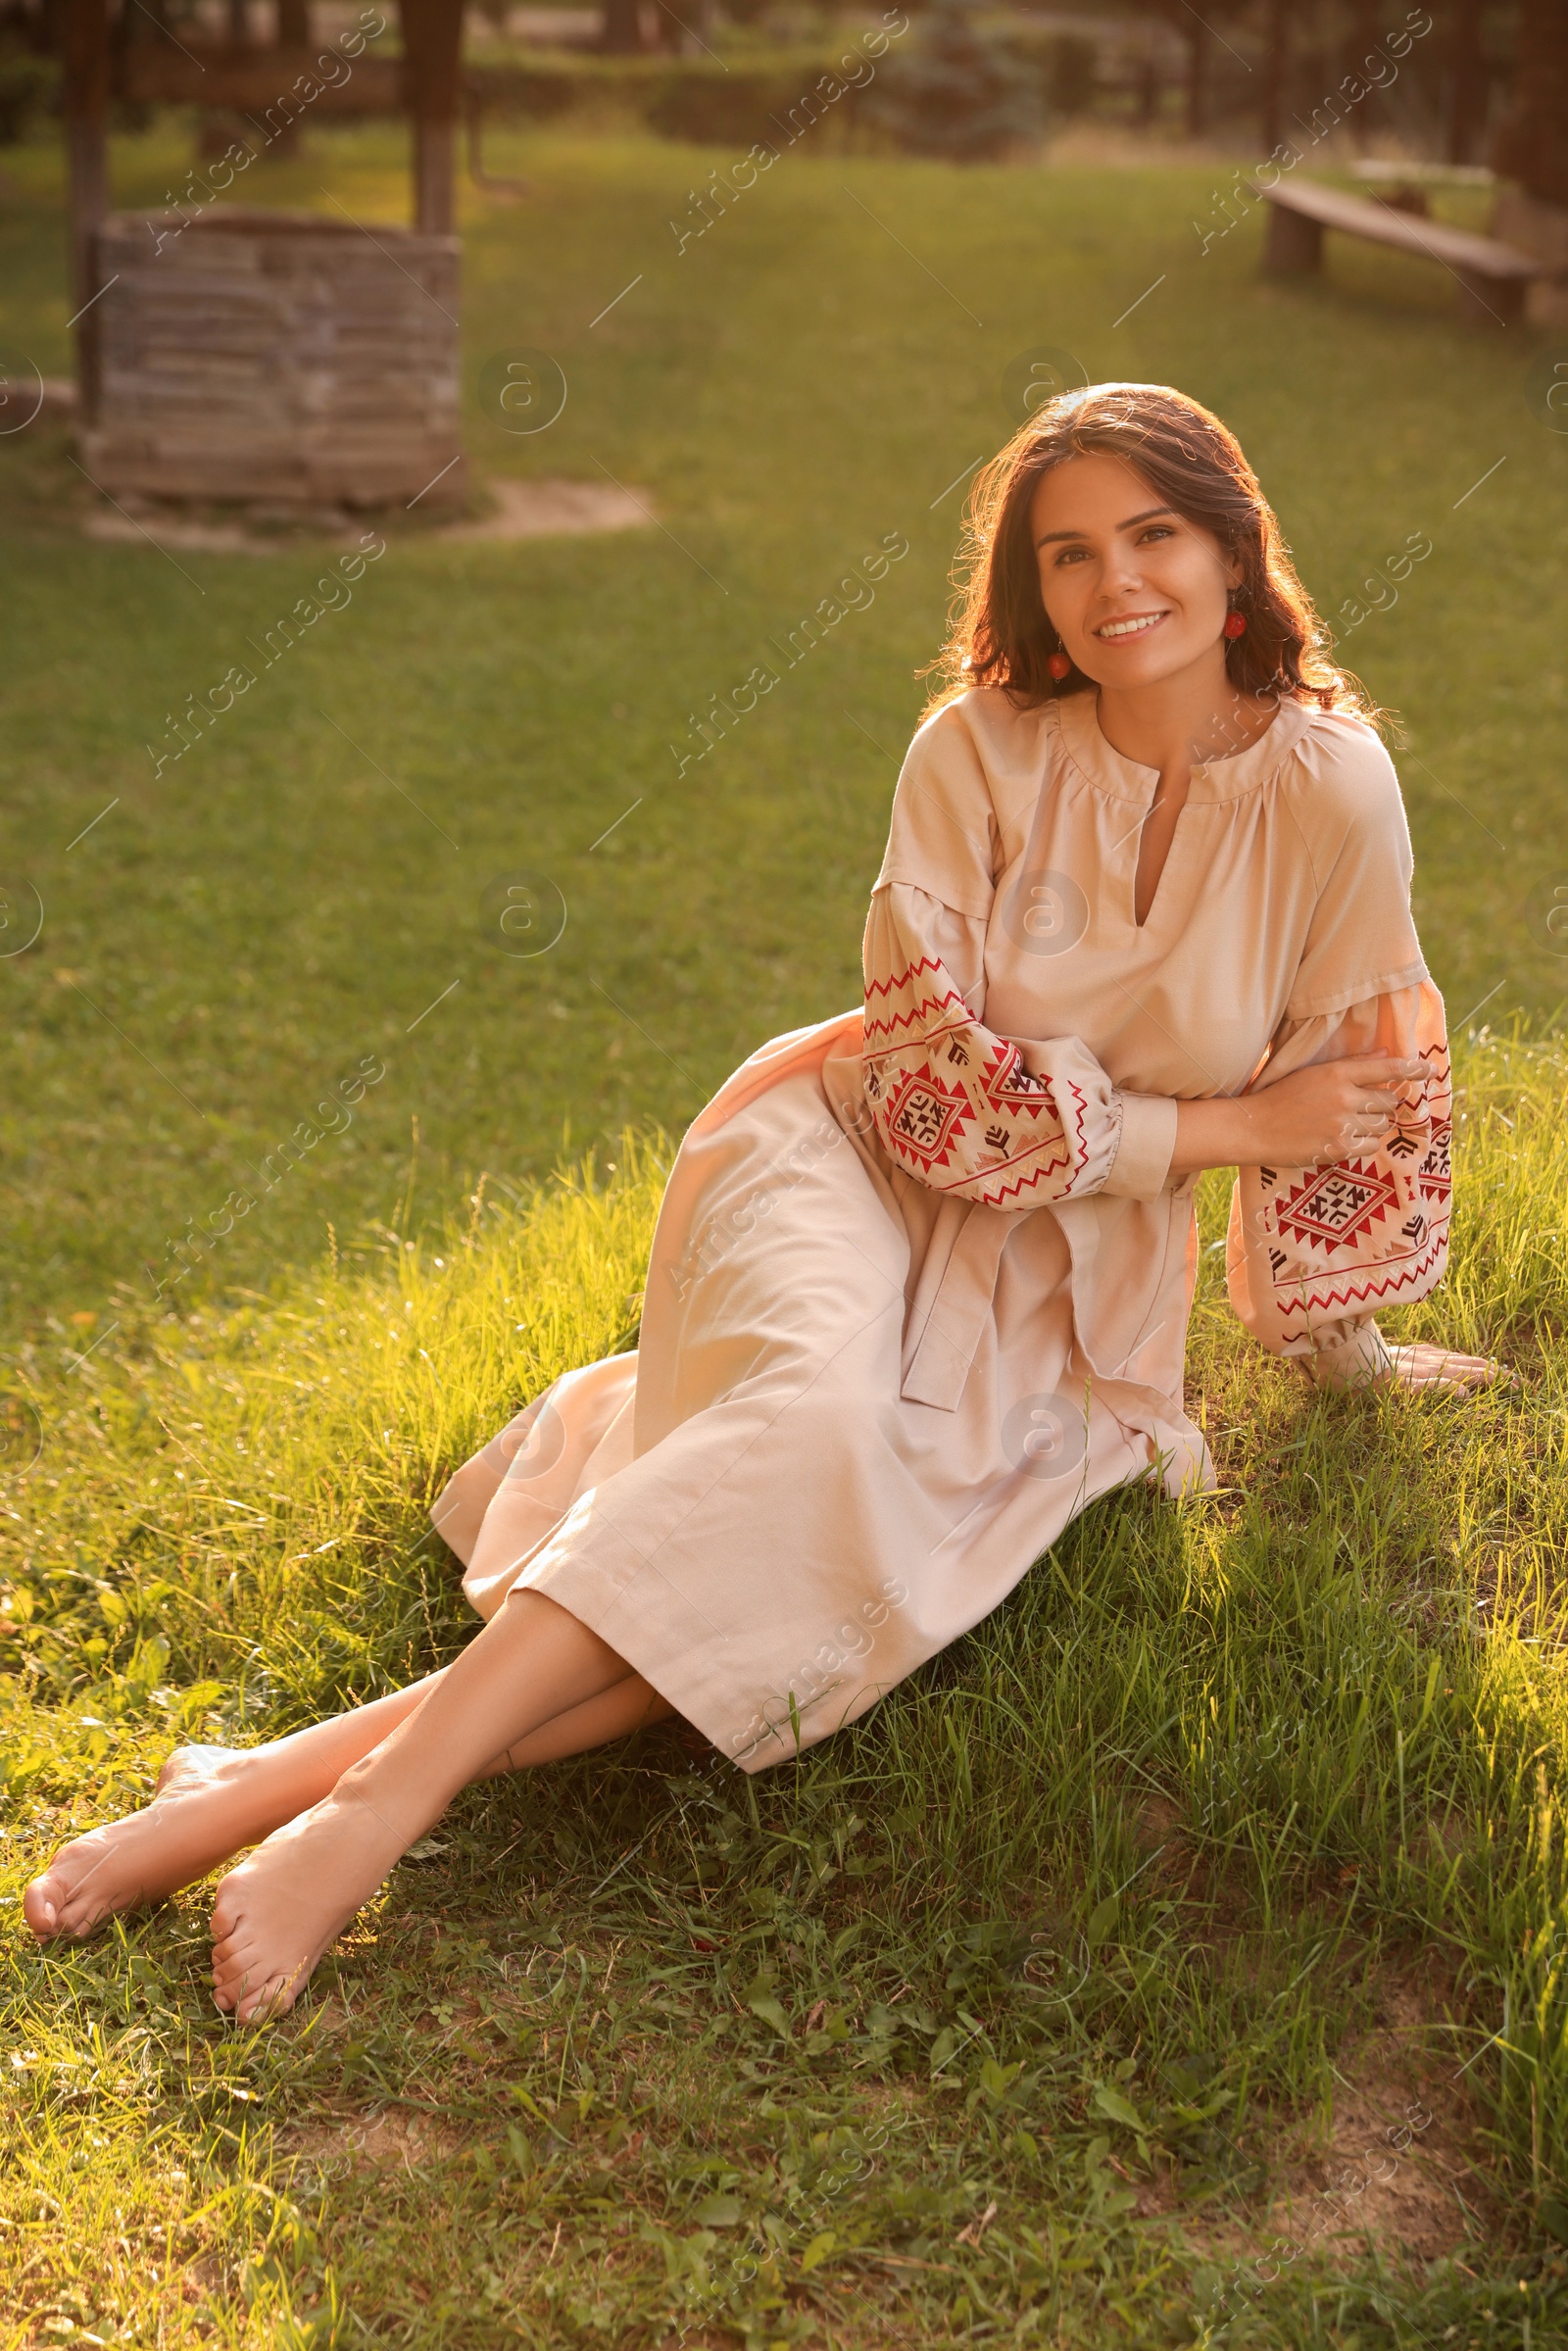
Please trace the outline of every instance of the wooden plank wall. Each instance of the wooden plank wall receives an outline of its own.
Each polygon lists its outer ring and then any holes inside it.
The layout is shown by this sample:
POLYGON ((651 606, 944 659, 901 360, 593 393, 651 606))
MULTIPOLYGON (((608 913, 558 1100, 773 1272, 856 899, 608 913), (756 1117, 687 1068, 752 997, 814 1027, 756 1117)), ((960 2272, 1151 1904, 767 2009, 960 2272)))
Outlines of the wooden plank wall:
POLYGON ((462 500, 465 488, 460 453, 459 240, 377 224, 375 237, 327 219, 224 204, 171 237, 170 216, 112 215, 98 233, 97 261, 107 289, 91 311, 96 407, 82 428, 83 463, 110 493, 302 508, 406 505, 422 491, 421 510, 462 500))

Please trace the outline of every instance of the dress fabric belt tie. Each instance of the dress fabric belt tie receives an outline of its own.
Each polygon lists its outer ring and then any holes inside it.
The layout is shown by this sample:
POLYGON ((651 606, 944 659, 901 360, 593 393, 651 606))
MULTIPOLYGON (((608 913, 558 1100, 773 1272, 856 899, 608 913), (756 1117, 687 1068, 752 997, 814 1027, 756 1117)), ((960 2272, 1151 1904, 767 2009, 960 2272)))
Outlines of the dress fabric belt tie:
POLYGON ((1001 1253, 1016 1218, 979 1202, 944 1201, 906 1320, 901 1397, 951 1412, 956 1409, 984 1331, 990 1320, 1001 1253))

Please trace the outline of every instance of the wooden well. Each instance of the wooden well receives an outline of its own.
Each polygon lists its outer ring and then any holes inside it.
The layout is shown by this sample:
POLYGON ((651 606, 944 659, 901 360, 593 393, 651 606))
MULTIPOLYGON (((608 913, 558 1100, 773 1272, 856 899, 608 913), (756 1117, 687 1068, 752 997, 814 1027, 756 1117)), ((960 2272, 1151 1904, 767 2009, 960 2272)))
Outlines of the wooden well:
MULTIPOLYGON (((454 233, 454 155, 464 0, 399 0, 403 56, 384 62, 358 55, 355 75, 311 101, 325 111, 383 103, 394 84, 413 127, 413 229, 216 202, 205 210, 148 218, 108 212, 106 130, 110 88, 109 0, 63 0, 64 91, 82 465, 106 493, 290 507, 449 505, 464 495, 459 430, 459 240, 454 233)), ((304 51, 195 50, 168 35, 206 106, 255 110, 269 88, 285 95, 304 51)), ((172 67, 156 59, 138 72, 156 96, 172 67)))
POLYGON ((221 205, 171 235, 171 216, 110 215, 95 235, 93 262, 102 293, 84 319, 82 459, 90 476, 108 493, 305 508, 448 505, 461 500, 458 237, 376 224, 373 232, 318 215, 221 205))

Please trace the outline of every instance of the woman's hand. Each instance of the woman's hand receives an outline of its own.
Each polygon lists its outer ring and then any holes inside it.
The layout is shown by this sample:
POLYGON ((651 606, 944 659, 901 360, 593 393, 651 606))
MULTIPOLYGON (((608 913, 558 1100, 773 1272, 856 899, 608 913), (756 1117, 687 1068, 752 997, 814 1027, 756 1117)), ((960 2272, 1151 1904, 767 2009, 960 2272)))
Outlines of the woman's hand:
POLYGON ((1377 1146, 1391 1134, 1404 1091, 1426 1073, 1421 1059, 1370 1053, 1312 1065, 1244 1097, 1177 1101, 1177 1135, 1169 1173, 1178 1178, 1206 1168, 1230 1166, 1316 1167, 1331 1164, 1352 1151, 1377 1146))
POLYGON ((1384 1142, 1394 1128, 1404 1090, 1425 1073, 1421 1059, 1369 1053, 1307 1066, 1245 1099, 1250 1135, 1247 1165, 1322 1166, 1384 1142))

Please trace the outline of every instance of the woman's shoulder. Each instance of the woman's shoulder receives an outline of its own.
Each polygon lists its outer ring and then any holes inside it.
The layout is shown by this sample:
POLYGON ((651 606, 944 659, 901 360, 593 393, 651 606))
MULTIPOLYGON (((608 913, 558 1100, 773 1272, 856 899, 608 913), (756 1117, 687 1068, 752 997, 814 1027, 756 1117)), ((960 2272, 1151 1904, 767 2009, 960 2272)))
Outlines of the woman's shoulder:
POLYGON ((995 882, 1026 824, 1050 763, 1047 713, 1020 710, 1001 689, 972 688, 942 703, 919 725, 902 766, 879 886, 895 882, 912 883, 931 892, 958 911, 984 916, 995 882))
POLYGON ((1004 818, 1017 801, 1033 802, 1060 730, 1055 707, 1021 708, 1004 688, 978 685, 952 696, 927 714, 913 736, 905 763, 906 774, 914 773, 923 785, 935 778, 971 796, 981 792, 1004 818))
POLYGON ((1406 827, 1400 787, 1393 759, 1376 726, 1352 709, 1311 711, 1284 762, 1281 777, 1290 790, 1294 814, 1315 840, 1331 846, 1352 835, 1371 835, 1391 831, 1402 840, 1406 827))
POLYGON ((940 734, 961 734, 978 741, 1014 733, 1021 724, 1039 726, 1043 712, 1023 710, 1004 687, 978 684, 946 696, 927 710, 912 740, 917 743, 940 734))

